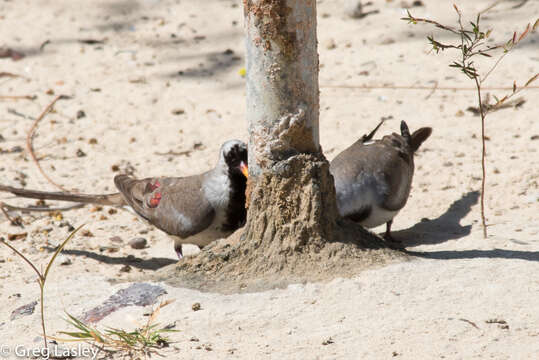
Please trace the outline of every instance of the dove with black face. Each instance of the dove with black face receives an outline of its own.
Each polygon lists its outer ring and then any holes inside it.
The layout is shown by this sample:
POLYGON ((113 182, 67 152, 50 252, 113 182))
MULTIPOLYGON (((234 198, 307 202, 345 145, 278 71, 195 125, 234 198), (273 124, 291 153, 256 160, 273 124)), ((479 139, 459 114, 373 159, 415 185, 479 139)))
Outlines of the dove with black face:
POLYGON ((401 121, 401 135, 393 133, 375 141, 370 140, 380 125, 368 135, 357 141, 334 158, 330 164, 330 171, 334 177, 338 209, 341 216, 356 222, 365 227, 370 228, 386 223, 386 232, 384 236, 387 240, 395 241, 391 235, 391 226, 394 218, 405 205, 410 193, 414 170, 414 154, 425 140, 431 135, 432 129, 428 127, 423 127, 411 134, 406 123, 401 121))
POLYGON ((214 168, 202 174, 185 177, 154 177, 137 180, 126 175, 117 175, 114 179, 114 183, 129 206, 140 216, 175 239, 174 246, 179 258, 183 258, 182 245, 186 243, 195 244, 202 248, 213 241, 227 236, 244 224, 246 218, 245 197, 247 170, 247 145, 239 140, 232 140, 224 143, 221 147, 218 162, 214 168))
POLYGON ((153 225, 175 238, 175 249, 179 257, 183 257, 182 244, 191 243, 202 247, 217 239, 225 237, 243 225, 246 217, 245 200, 246 179, 248 175, 247 162, 247 146, 243 141, 232 140, 224 143, 221 147, 217 164, 214 168, 202 174, 186 177, 155 177, 138 180, 125 175, 117 175, 113 180, 121 193, 103 194, 75 194, 67 192, 50 192, 18 188, 0 184, 0 190, 22 197, 39 199, 56 200, 116 206, 128 205, 139 215, 153 225))

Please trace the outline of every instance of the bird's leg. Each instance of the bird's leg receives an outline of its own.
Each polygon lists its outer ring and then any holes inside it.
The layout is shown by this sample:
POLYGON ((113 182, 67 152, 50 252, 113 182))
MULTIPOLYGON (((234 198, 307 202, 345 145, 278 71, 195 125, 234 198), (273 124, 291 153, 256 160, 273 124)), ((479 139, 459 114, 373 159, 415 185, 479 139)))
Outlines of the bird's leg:
POLYGON ((182 245, 180 244, 178 245, 176 245, 175 248, 176 253, 179 259, 181 260, 183 257, 182 245))
POLYGON ((387 241, 395 243, 400 243, 400 241, 393 238, 393 237, 391 234, 391 228, 393 220, 391 220, 386 223, 386 231, 383 237, 387 241))

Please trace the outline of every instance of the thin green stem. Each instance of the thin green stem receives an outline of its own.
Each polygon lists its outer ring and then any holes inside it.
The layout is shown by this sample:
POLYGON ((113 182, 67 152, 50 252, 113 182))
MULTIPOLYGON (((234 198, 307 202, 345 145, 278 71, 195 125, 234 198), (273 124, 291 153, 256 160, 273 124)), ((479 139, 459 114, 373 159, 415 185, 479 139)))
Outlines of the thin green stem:
POLYGON ((44 342, 45 349, 49 350, 48 349, 47 337, 46 332, 44 314, 44 288, 45 284, 44 280, 42 283, 40 280, 40 302, 41 320, 44 342))
POLYGON ((485 216, 485 208, 484 204, 485 194, 486 170, 486 153, 485 130, 485 110, 484 112, 481 96, 481 86, 479 81, 477 77, 473 77, 476 85, 478 97, 479 108, 481 116, 481 125, 482 155, 481 159, 482 169, 481 196, 481 216, 483 231, 483 236, 486 240, 487 236, 487 228, 485 216))
POLYGON ((494 64, 481 79, 480 83, 482 84, 489 76, 498 65, 501 61, 509 52, 508 50, 507 52, 505 52, 498 58, 494 64))
POLYGON ((44 290, 47 276, 51 268, 54 261, 58 255, 78 231, 85 225, 84 224, 80 226, 69 235, 55 251, 46 268, 44 273, 38 270, 36 266, 25 256, 15 248, 9 244, 2 238, 0 238, 0 242, 7 246, 13 251, 21 258, 35 271, 38 276, 38 281, 40 288, 40 301, 41 323, 43 334, 45 350, 49 348, 48 347, 46 331, 44 315, 44 290))

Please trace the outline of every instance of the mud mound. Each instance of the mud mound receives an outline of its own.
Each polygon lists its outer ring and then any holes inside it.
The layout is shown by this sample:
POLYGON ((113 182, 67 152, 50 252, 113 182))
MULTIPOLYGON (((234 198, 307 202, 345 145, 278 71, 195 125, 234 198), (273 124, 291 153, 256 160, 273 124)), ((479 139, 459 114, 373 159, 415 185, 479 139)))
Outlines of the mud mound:
POLYGON ((198 254, 161 270, 152 276, 152 280, 163 280, 172 285, 226 293, 262 290, 305 281, 324 281, 339 277, 349 277, 368 267, 379 265, 406 257, 401 252, 388 248, 386 243, 376 235, 351 222, 338 219, 333 179, 329 172, 329 164, 322 155, 308 155, 300 154, 279 162, 273 167, 274 171, 261 174, 250 196, 250 216, 245 227, 226 239, 213 243, 198 254))

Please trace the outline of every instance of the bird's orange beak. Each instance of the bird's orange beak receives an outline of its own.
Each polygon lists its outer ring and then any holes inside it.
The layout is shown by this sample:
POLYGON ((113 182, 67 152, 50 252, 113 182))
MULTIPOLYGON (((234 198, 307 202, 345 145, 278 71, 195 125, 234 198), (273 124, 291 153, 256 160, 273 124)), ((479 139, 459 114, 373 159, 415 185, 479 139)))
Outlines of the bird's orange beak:
POLYGON ((249 177, 248 174, 248 167, 246 163, 242 161, 240 164, 240 169, 243 175, 247 178, 249 177))

